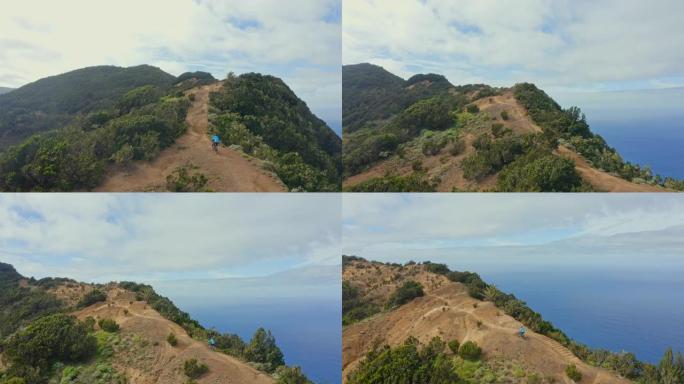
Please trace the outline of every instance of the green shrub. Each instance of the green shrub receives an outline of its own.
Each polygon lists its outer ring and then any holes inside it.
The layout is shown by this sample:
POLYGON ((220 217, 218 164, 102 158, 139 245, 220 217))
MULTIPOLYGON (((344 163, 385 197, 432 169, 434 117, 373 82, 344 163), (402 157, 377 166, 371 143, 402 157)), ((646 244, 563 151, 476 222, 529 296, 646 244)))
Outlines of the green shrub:
POLYGON ((80 308, 83 308, 89 306, 98 302, 106 301, 107 295, 103 292, 97 289, 94 289, 86 294, 81 301, 76 305, 80 308))
POLYGON ((492 129, 491 127, 492 134, 494 137, 499 138, 503 136, 505 132, 504 127, 504 125, 500 123, 494 123, 496 124, 492 124, 492 129))
POLYGON ((578 190, 582 185, 582 180, 575 168, 575 164, 572 160, 551 155, 545 155, 538 157, 532 152, 530 155, 521 157, 504 168, 499 175, 497 182, 497 190, 505 192, 566 192, 578 190))
POLYGON ((505 121, 507 121, 509 119, 509 115, 508 115, 507 111, 503 110, 500 114, 501 118, 505 121))
POLYGON ((91 316, 89 316, 85 318, 83 322, 87 329, 92 332, 96 323, 96 320, 91 316))
POLYGON ((466 110, 468 113, 475 114, 480 112, 478 111, 480 111, 478 106, 474 104, 469 104, 471 105, 466 106, 466 110))
POLYGON ((461 345, 458 352, 460 357, 467 360, 477 360, 481 357, 482 352, 481 348, 475 342, 471 341, 467 341, 461 345))
POLYGON ((210 371, 207 365, 202 363, 198 362, 198 360, 193 358, 185 361, 183 366, 184 374, 191 379, 196 379, 210 371))
POLYGON ((428 138, 423 141, 421 149, 423 154, 427 156, 433 156, 437 154, 446 146, 447 142, 446 138, 428 138))
POLYGON ((449 153, 453 156, 457 156, 464 152, 466 147, 466 144, 464 140, 456 140, 449 148, 449 153))
POLYGON ((96 352, 97 346, 95 338, 89 335, 87 327, 73 317, 63 314, 56 314, 40 318, 8 338, 4 344, 4 357, 14 366, 24 366, 45 369, 55 362, 79 362, 90 358, 96 352))
POLYGON ((118 332, 120 327, 119 326, 114 319, 100 319, 98 322, 99 327, 105 332, 114 333, 118 332))
POLYGON ((343 190, 351 192, 434 192, 436 187, 421 174, 419 173, 415 173, 405 176, 389 176, 369 179, 354 186, 347 187, 343 190))
POLYGON ((166 339, 169 345, 176 347, 178 343, 178 341, 176 337, 175 334, 171 333, 167 336, 167 339, 166 339))
POLYGON ((566 366, 565 371, 566 375, 573 381, 576 382, 580 382, 582 378, 582 374, 581 373, 573 363, 572 365, 570 365, 566 366))
POLYGON ((451 115, 451 106, 448 99, 441 97, 434 97, 427 99, 418 101, 399 114, 396 119, 396 124, 402 129, 406 130, 409 137, 415 137, 423 130, 443 130, 450 127, 453 123, 451 115))
POLYGON ((192 102, 194 102, 196 99, 196 95, 193 93, 192 93, 188 95, 188 99, 192 102))
POLYGON ((395 291, 390 297, 388 301, 388 307, 400 306, 407 303, 415 298, 420 297, 424 295, 423 288, 421 284, 412 280, 404 282, 400 287, 398 287, 395 291))
POLYGON ((459 340, 453 340, 449 341, 447 345, 452 352, 452 353, 457 354, 458 354, 460 345, 458 341, 459 340))
POLYGON ((305 376, 300 367, 294 367, 280 366, 276 371, 277 380, 277 384, 311 384, 312 382, 305 376))
POLYGON ((22 378, 14 377, 9 379, 8 380, 3 382, 3 384, 27 384, 26 380, 22 378))
POLYGON ((263 328, 258 328, 250 342, 246 347, 244 353, 245 358, 249 361, 264 364, 267 372, 274 372, 277 367, 285 364, 282 352, 276 343, 275 338, 270 331, 268 331, 263 328))
POLYGON ((166 187, 168 191, 175 192, 203 192, 208 191, 207 185, 208 183, 208 178, 203 173, 195 172, 191 174, 187 166, 176 168, 171 174, 167 175, 166 180, 167 185, 166 187))

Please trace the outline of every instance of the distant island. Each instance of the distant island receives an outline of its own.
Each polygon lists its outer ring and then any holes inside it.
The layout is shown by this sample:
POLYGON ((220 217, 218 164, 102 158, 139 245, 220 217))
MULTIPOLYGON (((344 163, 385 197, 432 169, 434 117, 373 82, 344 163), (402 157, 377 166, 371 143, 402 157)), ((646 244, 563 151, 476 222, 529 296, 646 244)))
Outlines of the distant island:
POLYGON ((534 84, 522 83, 509 88, 493 87, 483 84, 453 86, 444 76, 436 74, 419 74, 405 80, 378 66, 364 63, 343 66, 343 138, 344 190, 354 192, 448 191, 553 192, 654 192, 684 190, 684 181, 655 174, 648 168, 627 162, 599 135, 592 133, 579 107, 564 109, 534 84))

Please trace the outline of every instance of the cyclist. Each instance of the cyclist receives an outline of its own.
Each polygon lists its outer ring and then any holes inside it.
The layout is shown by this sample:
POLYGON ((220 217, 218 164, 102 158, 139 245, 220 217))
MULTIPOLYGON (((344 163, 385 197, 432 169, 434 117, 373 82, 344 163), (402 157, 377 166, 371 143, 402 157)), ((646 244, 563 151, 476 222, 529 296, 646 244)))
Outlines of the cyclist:
POLYGON ((519 329, 519 334, 521 338, 524 338, 526 332, 526 328, 523 326, 522 325, 519 329))
POLYGON ((220 143, 220 139, 218 135, 214 134, 211 139, 212 143, 212 149, 217 152, 220 143))

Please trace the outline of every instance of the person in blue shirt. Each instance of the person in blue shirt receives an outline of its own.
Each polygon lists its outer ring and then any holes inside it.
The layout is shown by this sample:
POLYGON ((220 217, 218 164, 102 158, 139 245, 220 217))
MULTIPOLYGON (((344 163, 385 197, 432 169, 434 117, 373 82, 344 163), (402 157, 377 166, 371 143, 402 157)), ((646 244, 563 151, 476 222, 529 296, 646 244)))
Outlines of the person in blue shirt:
POLYGON ((524 338, 526 332, 526 328, 523 326, 522 325, 519 329, 519 334, 521 338, 524 338))
POLYGON ((214 349, 216 345, 216 342, 214 338, 210 338, 208 341, 208 343, 212 350, 213 349, 214 349))
POLYGON ((218 148, 220 143, 220 139, 218 135, 214 134, 211 139, 212 143, 212 148, 214 151, 218 151, 218 148))

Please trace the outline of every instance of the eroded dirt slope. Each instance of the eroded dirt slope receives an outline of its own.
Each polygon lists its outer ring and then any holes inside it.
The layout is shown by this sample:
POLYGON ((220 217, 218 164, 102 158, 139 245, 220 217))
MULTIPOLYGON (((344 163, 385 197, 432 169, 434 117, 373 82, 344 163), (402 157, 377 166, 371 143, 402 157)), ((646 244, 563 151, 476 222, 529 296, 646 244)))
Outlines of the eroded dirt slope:
POLYGON ((196 381, 201 384, 219 383, 242 384, 252 383, 261 384, 272 384, 276 381, 268 375, 231 356, 212 351, 205 343, 192 339, 182 327, 164 318, 142 301, 136 301, 134 293, 118 288, 109 288, 107 301, 95 304, 74 314, 81 319, 91 316, 97 319, 107 318, 114 319, 121 327, 119 334, 122 339, 135 340, 135 348, 119 351, 114 356, 114 366, 128 377, 131 384, 183 384, 188 381, 183 372, 183 364, 186 360, 194 358, 209 366, 209 372, 196 381), (177 346, 173 347, 165 341, 170 333, 174 333, 178 340, 177 346))
POLYGON ((521 338, 517 333, 521 323, 501 311, 491 303, 474 299, 468 295, 466 287, 459 283, 450 282, 443 276, 426 272, 422 266, 400 268, 388 266, 374 265, 364 262, 355 262, 345 267, 342 278, 360 290, 363 297, 379 303, 387 299, 397 286, 409 279, 420 282, 426 294, 392 311, 382 313, 343 329, 343 377, 345 381, 348 374, 355 369, 377 340, 392 346, 401 345, 410 335, 427 344, 436 335, 445 340, 474 341, 483 348, 485 359, 500 359, 522 362, 527 369, 546 377, 553 377, 560 383, 572 383, 563 372, 567 364, 575 364, 583 375, 582 383, 629 383, 607 371, 584 363, 559 343, 545 336, 528 331, 528 336, 521 338))
POLYGON ((263 169, 260 160, 248 156, 226 147, 221 147, 218 154, 211 150, 211 143, 207 131, 209 94, 219 89, 221 82, 192 89, 187 93, 196 95, 187 114, 188 131, 170 147, 165 149, 152 162, 136 161, 126 170, 118 168, 110 169, 104 181, 96 190, 103 192, 166 191, 166 177, 180 167, 186 167, 192 172, 200 172, 209 178, 208 188, 217 192, 277 192, 286 191, 286 188, 276 175, 263 169))

